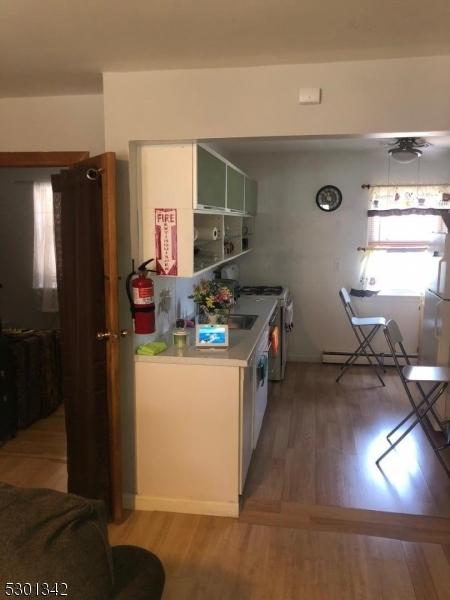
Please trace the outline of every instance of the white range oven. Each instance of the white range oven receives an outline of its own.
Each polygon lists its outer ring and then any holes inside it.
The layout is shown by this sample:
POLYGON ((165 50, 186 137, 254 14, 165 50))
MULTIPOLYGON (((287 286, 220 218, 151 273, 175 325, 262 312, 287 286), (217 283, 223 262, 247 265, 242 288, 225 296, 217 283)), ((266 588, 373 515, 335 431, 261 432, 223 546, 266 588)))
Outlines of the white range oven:
POLYGON ((288 335, 293 327, 293 308, 292 299, 288 288, 281 286, 244 286, 239 289, 241 295, 251 295, 267 297, 273 297, 277 299, 277 306, 271 318, 269 338, 271 342, 268 357, 268 378, 272 381, 279 381, 283 380, 287 358, 287 349, 288 335))

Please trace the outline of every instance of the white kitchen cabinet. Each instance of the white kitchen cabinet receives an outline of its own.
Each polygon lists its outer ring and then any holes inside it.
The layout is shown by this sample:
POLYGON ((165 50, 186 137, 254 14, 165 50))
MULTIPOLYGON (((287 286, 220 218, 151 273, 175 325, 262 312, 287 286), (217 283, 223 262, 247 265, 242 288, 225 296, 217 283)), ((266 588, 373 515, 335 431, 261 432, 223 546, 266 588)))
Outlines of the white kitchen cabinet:
POLYGON ((226 200, 226 208, 231 211, 236 211, 241 213, 245 213, 245 174, 239 170, 227 164, 226 200))
POLYGON ((136 475, 134 492, 125 497, 127 506, 139 510, 157 510, 229 516, 239 516, 239 497, 243 492, 255 443, 255 431, 259 432, 267 401, 267 388, 264 406, 256 400, 256 363, 267 345, 268 321, 273 307, 268 300, 259 332, 236 332, 245 346, 244 338, 251 339, 251 348, 237 364, 222 351, 204 351, 204 360, 198 349, 178 355, 171 352, 153 357, 136 357, 135 370, 136 404, 135 408, 136 464, 131 467, 136 475))
POLYGON ((197 167, 193 176, 196 177, 196 187, 197 193, 193 203, 199 207, 218 209, 225 209, 227 205, 227 186, 228 176, 226 163, 216 154, 199 145, 194 148, 197 159, 197 167))
POLYGON ((250 215, 257 215, 257 182, 251 179, 246 176, 245 181, 245 212, 250 215))
MULTIPOLYGON (((189 277, 228 261, 251 250, 253 238, 246 232, 254 229, 253 221, 256 210, 256 188, 244 173, 215 152, 202 145, 194 143, 179 143, 175 144, 146 144, 139 147, 137 153, 136 183, 139 217, 140 239, 140 257, 141 261, 158 255, 157 248, 164 246, 166 250, 166 260, 177 266, 169 274, 184 277, 189 277), (166 244, 161 243, 161 230, 155 223, 155 209, 172 210, 174 222, 166 239, 166 244), (205 227, 211 230, 215 227, 218 233, 217 240, 198 239, 198 230, 205 231, 205 227), (245 213, 245 196, 247 190, 250 214, 245 213)), ((162 261, 158 267, 162 269, 162 261)))
POLYGON ((135 362, 136 388, 135 426, 136 430, 136 488, 134 494, 126 498, 127 506, 140 510, 160 510, 174 512, 228 516, 239 516, 241 415, 240 410, 240 367, 181 364, 170 364, 147 361, 135 362))

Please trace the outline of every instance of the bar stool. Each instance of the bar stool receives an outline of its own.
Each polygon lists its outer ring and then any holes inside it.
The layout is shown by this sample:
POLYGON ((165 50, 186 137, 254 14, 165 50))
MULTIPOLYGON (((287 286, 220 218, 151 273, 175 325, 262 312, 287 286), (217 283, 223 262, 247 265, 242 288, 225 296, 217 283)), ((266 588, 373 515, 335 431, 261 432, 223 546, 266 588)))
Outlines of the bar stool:
POLYGON ((444 436, 446 432, 446 425, 442 423, 433 408, 435 404, 447 388, 450 381, 450 371, 449 367, 431 366, 412 366, 409 361, 397 323, 393 320, 389 320, 384 330, 385 336, 393 358, 394 362, 412 409, 386 437, 390 446, 376 461, 377 466, 412 430, 416 425, 420 424, 430 444, 446 474, 450 477, 450 470, 440 453, 450 445, 448 441, 440 446, 436 445, 424 420, 430 412, 444 436), (415 418, 397 440, 393 444, 389 438, 414 416, 415 418), (420 393, 421 401, 416 403, 409 387, 411 383, 415 384, 420 393), (426 394, 421 383, 431 384, 431 388, 426 394), (405 361, 405 366, 400 365, 397 348, 405 361))
POLYGON ((341 288, 339 295, 343 305, 346 314, 359 345, 357 348, 341 367, 341 372, 335 381, 338 383, 345 373, 355 362, 360 356, 364 356, 367 360, 370 366, 374 368, 377 376, 382 385, 386 385, 377 370, 377 365, 385 372, 384 367, 380 358, 374 351, 372 347, 371 342, 380 328, 384 328, 387 320, 383 317, 358 317, 352 305, 350 296, 348 292, 345 288, 341 288), (372 362, 371 358, 367 353, 366 348, 369 349, 376 362, 372 362), (370 331, 366 334, 363 328, 371 327, 370 331))

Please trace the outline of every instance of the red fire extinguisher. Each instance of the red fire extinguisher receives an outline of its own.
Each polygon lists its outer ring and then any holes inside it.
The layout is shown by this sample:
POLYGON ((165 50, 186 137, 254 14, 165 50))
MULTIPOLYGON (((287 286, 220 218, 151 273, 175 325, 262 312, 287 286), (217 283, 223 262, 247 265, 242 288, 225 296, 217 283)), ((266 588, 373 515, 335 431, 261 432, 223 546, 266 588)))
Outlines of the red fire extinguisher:
POLYGON ((134 322, 134 329, 136 334, 147 334, 154 333, 155 329, 155 316, 154 289, 153 280, 148 277, 150 270, 145 267, 155 259, 150 259, 139 266, 137 271, 133 271, 127 276, 126 283, 126 288, 127 294, 130 304, 130 309, 134 322))

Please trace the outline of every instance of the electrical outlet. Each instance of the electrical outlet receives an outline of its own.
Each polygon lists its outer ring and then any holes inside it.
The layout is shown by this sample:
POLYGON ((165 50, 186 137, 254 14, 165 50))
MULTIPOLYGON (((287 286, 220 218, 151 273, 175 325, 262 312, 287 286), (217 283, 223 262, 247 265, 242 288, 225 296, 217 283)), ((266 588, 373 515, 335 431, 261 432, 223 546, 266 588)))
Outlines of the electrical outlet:
POLYGON ((303 105, 316 104, 321 104, 321 88, 300 88, 299 93, 299 103, 303 105))

